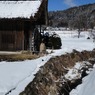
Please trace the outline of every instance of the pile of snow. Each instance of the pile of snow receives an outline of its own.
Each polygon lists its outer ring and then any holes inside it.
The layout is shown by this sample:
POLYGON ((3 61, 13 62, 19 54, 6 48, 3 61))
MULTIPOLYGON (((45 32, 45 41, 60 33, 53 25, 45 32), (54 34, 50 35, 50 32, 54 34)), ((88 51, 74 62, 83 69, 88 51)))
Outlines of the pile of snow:
POLYGON ((92 65, 88 62, 82 61, 84 62, 77 62, 73 68, 71 70, 70 68, 68 72, 65 76, 65 78, 69 80, 75 80, 81 78, 82 73, 84 68, 87 69, 86 73, 92 72, 91 71, 91 69, 93 69, 88 67, 92 65), (89 69, 88 70, 88 68, 89 68, 89 69))
POLYGON ((35 14, 35 12, 36 14, 41 4, 41 0, 36 0, 38 1, 0 1, 0 18, 30 18, 32 15, 34 18, 35 14))
MULTIPOLYGON (((4 95, 10 91, 11 89, 12 91, 8 94, 6 95, 19 95, 19 93, 23 91, 28 84, 29 83, 33 80, 35 72, 36 74, 39 69, 40 69, 39 67, 44 65, 50 58, 54 56, 58 56, 64 54, 68 52, 70 53, 74 49, 81 51, 84 50, 92 50, 95 46, 95 45, 91 39, 87 40, 88 32, 85 32, 81 33, 81 37, 79 38, 77 38, 77 32, 73 31, 55 31, 60 37, 62 41, 62 49, 57 50, 53 50, 54 53, 50 54, 40 58, 33 60, 28 60, 20 62, 0 62, 0 95, 4 95)), ((51 32, 53 31, 48 31, 51 32)), ((22 0, 21 2, 23 2, 22 0)), ((81 67, 80 65, 79 67, 81 67)), ((87 95, 86 93, 85 95, 87 95)))
POLYGON ((70 93, 70 95, 95 95, 95 67, 94 69, 88 76, 83 79, 82 84, 77 87, 77 88, 72 90, 70 93))

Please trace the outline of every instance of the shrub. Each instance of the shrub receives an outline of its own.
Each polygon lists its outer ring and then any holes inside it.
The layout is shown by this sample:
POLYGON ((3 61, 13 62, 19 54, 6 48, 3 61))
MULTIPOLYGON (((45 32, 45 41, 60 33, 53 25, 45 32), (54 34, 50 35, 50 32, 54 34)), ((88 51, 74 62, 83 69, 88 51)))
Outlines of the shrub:
POLYGON ((55 49, 60 49, 62 44, 61 45, 61 40, 59 36, 57 34, 53 33, 52 35, 47 37, 47 36, 44 37, 46 46, 47 48, 52 49, 52 48, 55 49))

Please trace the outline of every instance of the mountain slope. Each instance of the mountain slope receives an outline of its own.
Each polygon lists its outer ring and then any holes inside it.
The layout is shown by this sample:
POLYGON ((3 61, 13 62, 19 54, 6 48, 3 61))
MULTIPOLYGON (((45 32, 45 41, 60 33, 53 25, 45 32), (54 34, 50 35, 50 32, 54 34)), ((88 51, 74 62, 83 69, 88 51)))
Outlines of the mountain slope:
MULTIPOLYGON (((72 26, 73 22, 83 21, 84 26, 87 27, 85 26, 90 27, 91 27, 92 21, 94 25, 95 13, 95 3, 93 4, 89 4, 77 7, 70 8, 66 10, 60 11, 53 12, 55 11, 49 12, 49 21, 51 26, 58 26, 56 27, 61 26, 67 26, 72 27, 71 24, 72 26)), ((73 26, 74 28, 74 25, 73 26)))

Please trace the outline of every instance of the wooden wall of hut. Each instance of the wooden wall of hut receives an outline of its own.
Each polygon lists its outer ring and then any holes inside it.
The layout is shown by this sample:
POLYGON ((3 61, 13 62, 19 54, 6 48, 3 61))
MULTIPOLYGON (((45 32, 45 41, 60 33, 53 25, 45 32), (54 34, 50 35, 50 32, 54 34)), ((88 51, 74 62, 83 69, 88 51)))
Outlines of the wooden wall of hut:
POLYGON ((24 32, 22 31, 0 31, 0 50, 2 51, 6 51, 4 50, 9 51, 22 50, 23 48, 23 44, 24 46, 23 42, 24 38, 24 32))
POLYGON ((1 19, 0 22, 0 50, 8 51, 23 50, 24 48, 24 21, 22 20, 6 19, 1 19))
POLYGON ((24 29, 24 20, 14 19, 16 20, 12 19, 0 19, 0 32, 1 30, 4 31, 12 31, 17 30, 15 31, 20 31, 24 29))

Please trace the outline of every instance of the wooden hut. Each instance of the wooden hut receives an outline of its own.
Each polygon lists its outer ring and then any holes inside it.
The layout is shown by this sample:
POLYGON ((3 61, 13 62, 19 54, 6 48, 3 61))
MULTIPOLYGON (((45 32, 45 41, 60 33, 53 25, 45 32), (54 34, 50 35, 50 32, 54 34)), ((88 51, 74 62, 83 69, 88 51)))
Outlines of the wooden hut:
POLYGON ((37 28, 38 26, 41 33, 41 26, 43 25, 47 25, 47 2, 49 1, 45 0, 36 0, 34 1, 0 1, 0 51, 10 51, 27 50, 33 51, 36 50, 38 48, 39 44, 35 43, 40 39, 39 33, 37 28))

